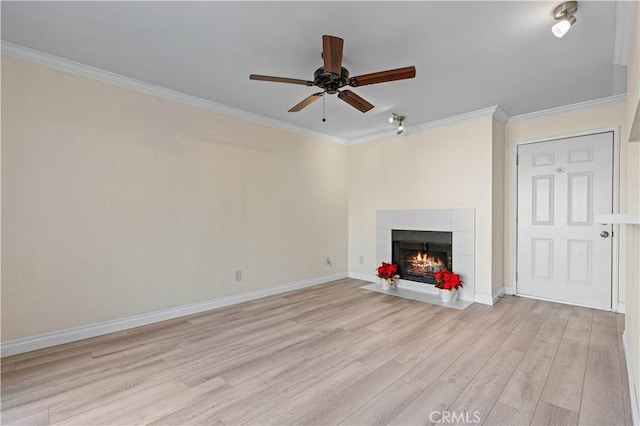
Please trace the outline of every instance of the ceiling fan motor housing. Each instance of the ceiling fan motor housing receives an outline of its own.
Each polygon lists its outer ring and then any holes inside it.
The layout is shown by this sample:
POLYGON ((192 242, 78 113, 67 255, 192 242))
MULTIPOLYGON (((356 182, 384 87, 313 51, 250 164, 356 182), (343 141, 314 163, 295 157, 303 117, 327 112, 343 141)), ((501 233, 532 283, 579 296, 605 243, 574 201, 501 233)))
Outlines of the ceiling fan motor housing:
POLYGON ((314 73, 314 84, 318 87, 323 89, 329 94, 336 94, 340 88, 348 84, 349 78, 349 71, 345 68, 341 66, 341 75, 339 76, 335 74, 325 72, 324 67, 319 67, 314 73))

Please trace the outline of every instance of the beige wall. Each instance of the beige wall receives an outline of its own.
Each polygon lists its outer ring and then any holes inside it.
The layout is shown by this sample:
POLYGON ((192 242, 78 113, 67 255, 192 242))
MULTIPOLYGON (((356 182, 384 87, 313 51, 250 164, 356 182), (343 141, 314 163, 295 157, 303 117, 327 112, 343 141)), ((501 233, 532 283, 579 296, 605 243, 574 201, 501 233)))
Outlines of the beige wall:
MULTIPOLYGON (((632 123, 637 119, 640 112, 640 78, 637 76, 640 76, 640 22, 640 4, 636 4, 636 13, 628 61, 627 72, 627 102, 626 119, 627 127, 626 140, 630 139, 629 134, 632 129, 632 123)), ((633 138, 635 143, 639 141, 637 134, 633 138)), ((636 123, 636 131, 640 127, 640 123, 636 123)))
POLYGON ((493 122, 491 114, 455 124, 350 147, 349 156, 349 271, 372 275, 376 267, 376 210, 476 208, 476 274, 475 279, 476 293, 487 296, 492 295, 492 251, 493 247, 492 220, 492 132, 493 122), (360 264, 360 255, 365 261, 360 264))
POLYGON ((503 287, 505 283, 504 274, 504 261, 505 257, 504 244, 504 210, 505 152, 506 148, 505 141, 505 125, 494 118, 492 121, 492 153, 493 157, 492 162, 492 217, 492 293, 497 294, 503 287))
MULTIPOLYGON (((622 225, 623 231, 626 237, 626 256, 627 266, 625 279, 626 285, 626 302, 625 333, 628 349, 626 355, 634 382, 636 397, 640 396, 640 265, 638 261, 640 257, 640 225, 622 225)), ((640 143, 630 143, 628 148, 629 156, 629 193, 633 195, 633 202, 630 197, 628 212, 640 213, 640 204, 637 197, 640 192, 640 143)))
MULTIPOLYGON (((635 387, 635 398, 640 397, 640 265, 638 261, 640 257, 640 225, 623 226, 627 244, 627 265, 625 278, 627 295, 625 326, 625 333, 628 349, 626 355, 635 387)), ((638 114, 640 107, 640 5, 636 5, 636 13, 627 73, 627 105, 626 112, 627 134, 631 134, 632 123, 635 119, 635 130, 640 126, 640 118, 638 114)), ((636 133, 632 136, 628 136, 623 142, 627 149, 627 173, 626 212, 640 213, 640 141, 636 133)))
POLYGON ((2 341, 114 319, 243 292, 347 271, 347 147, 286 132, 3 56, 2 77, 2 341), (243 283, 233 283, 235 270, 243 270, 243 283), (327 255, 332 259, 333 267, 324 266, 327 255))

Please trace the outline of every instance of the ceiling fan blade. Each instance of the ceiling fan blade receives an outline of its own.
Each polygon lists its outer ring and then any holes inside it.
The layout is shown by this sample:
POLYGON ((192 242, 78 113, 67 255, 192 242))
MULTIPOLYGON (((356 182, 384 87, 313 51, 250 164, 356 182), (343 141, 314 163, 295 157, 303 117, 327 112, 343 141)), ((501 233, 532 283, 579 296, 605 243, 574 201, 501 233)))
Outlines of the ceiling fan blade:
POLYGON ((318 99, 322 96, 324 92, 320 92, 311 95, 290 109, 288 112, 297 112, 301 110, 318 99))
POLYGON ((375 107, 363 98, 353 92, 349 90, 344 90, 339 93, 338 96, 340 99, 364 113, 375 107))
POLYGON ((336 37, 327 35, 323 35, 323 49, 324 71, 330 73, 340 76, 341 75, 343 51, 343 39, 336 37))
POLYGON ((303 85, 308 86, 314 86, 313 82, 306 80, 287 78, 261 75, 251 74, 249 78, 252 80, 265 81, 271 82, 286 83, 303 85))
POLYGON ((414 78, 416 74, 416 70, 414 66, 407 67, 377 72, 349 78, 349 85, 355 87, 398 80, 414 78))

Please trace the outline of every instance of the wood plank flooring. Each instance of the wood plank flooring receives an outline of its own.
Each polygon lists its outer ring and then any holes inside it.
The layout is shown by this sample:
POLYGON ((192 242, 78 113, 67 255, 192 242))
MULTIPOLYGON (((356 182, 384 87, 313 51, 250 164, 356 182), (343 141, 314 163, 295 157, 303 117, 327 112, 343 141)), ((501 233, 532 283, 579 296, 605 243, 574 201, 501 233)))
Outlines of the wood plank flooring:
POLYGON ((416 425, 437 424, 538 425, 631 425, 627 379, 621 341, 623 315, 505 295, 492 307, 476 304, 460 311, 362 290, 363 281, 347 279, 126 331, 10 357, 1 361, 1 424, 120 425, 146 424, 163 425, 334 425, 416 425))

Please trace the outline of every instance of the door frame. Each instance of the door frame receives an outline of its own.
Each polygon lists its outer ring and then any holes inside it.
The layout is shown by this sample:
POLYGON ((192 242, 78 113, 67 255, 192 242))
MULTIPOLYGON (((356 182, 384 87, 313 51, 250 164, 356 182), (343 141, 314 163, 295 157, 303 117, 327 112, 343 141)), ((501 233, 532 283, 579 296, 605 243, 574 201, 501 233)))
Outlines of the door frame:
MULTIPOLYGON (((508 246, 510 250, 511 271, 508 278, 510 282, 514 283, 513 286, 505 286, 505 293, 519 295, 517 287, 517 260, 518 228, 517 224, 518 214, 518 169, 517 162, 518 146, 523 145, 544 142, 548 142, 556 140, 612 132, 613 136, 613 213, 619 213, 620 203, 620 126, 604 128, 565 134, 536 139, 517 141, 510 147, 509 160, 508 166, 512 176, 510 188, 508 189, 511 200, 510 206, 511 210, 511 240, 508 246)), ((618 224, 613 224, 612 249, 612 272, 611 301, 612 305, 609 311, 625 313, 624 303, 620 303, 619 296, 619 256, 620 228, 618 224)), ((564 303, 559 301, 551 300, 555 303, 564 303)), ((577 306, 581 305, 571 304, 577 306)))

